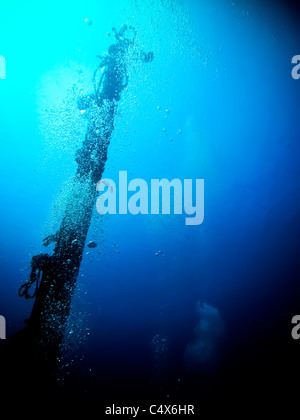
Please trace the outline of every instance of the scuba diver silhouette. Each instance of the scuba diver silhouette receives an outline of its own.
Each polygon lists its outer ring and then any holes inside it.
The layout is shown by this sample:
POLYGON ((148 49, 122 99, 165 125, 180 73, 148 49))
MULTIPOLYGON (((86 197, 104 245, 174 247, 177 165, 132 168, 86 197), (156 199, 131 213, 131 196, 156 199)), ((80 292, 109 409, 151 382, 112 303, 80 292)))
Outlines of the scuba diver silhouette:
MULTIPOLYGON (((130 47, 134 45, 137 32, 135 28, 131 26, 124 25, 118 33, 115 28, 112 28, 117 42, 109 47, 108 54, 103 57, 97 56, 101 61, 94 73, 93 79, 94 89, 94 94, 81 98, 78 102, 78 107, 82 110, 86 110, 90 105, 92 100, 96 101, 97 105, 100 107, 105 99, 110 101, 114 100, 119 101, 121 93, 128 85, 128 77, 126 65, 126 56, 130 47), (96 83, 98 71, 102 71, 102 75, 98 84, 96 83), (127 32, 132 33, 132 38, 125 37, 127 32)), ((153 52, 146 53, 142 50, 139 55, 142 62, 151 62, 153 59, 153 52)))
MULTIPOLYGON (((93 113, 82 148, 76 153, 76 161, 78 165, 77 171, 77 175, 81 177, 86 177, 91 171, 94 182, 98 182, 101 178, 104 168, 103 164, 106 160, 106 156, 105 152, 107 149, 105 142, 109 141, 113 127, 115 109, 123 91, 128 85, 127 63, 129 51, 134 44, 137 33, 135 27, 124 25, 118 33, 115 28, 111 28, 115 35, 116 42, 109 47, 108 54, 103 57, 99 56, 100 62, 93 75, 93 81, 94 93, 84 96, 78 100, 78 107, 82 112, 94 107, 104 111, 100 120, 96 121, 93 113), (102 73, 97 84, 98 73, 102 73), (99 131, 102 135, 101 141, 99 141, 99 131), (127 37, 128 33, 131 37, 127 37)), ((143 62, 148 63, 152 61, 154 56, 153 52, 148 52, 140 51, 137 58, 143 62)))

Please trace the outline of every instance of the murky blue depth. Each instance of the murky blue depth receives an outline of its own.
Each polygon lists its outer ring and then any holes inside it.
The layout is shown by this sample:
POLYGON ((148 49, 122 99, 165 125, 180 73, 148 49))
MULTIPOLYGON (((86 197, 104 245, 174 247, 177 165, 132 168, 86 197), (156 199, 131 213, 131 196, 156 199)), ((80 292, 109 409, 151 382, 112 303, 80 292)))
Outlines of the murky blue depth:
POLYGON ((129 83, 119 104, 104 177, 118 181, 119 171, 128 171, 128 179, 141 178, 149 182, 154 178, 205 179, 205 221, 200 226, 185 226, 185 215, 100 215, 95 211, 88 238, 98 246, 86 247, 77 284, 61 362, 60 380, 75 376, 78 389, 94 389, 109 377, 108 391, 118 396, 128 384, 151 384, 164 396, 171 395, 193 376, 195 387, 228 366, 252 348, 265 351, 286 321, 283 337, 289 336, 289 323, 297 308, 299 265, 300 204, 298 119, 300 94, 300 84, 291 77, 291 58, 300 51, 295 27, 288 11, 279 4, 262 6, 255 1, 121 1, 92 1, 52 2, 43 6, 38 2, 1 5, 0 30, 0 54, 6 57, 7 79, 0 81, 1 260, 0 313, 7 319, 7 336, 22 328, 31 311, 33 302, 18 298, 18 287, 28 279, 31 256, 43 251, 42 239, 58 227, 63 215, 63 203, 70 190, 70 179, 76 170, 75 153, 84 138, 87 122, 76 106, 79 95, 92 92, 92 77, 99 58, 114 41, 112 27, 121 28, 125 23, 136 27, 138 47, 154 53, 154 61, 143 66, 132 61, 129 65, 129 83))

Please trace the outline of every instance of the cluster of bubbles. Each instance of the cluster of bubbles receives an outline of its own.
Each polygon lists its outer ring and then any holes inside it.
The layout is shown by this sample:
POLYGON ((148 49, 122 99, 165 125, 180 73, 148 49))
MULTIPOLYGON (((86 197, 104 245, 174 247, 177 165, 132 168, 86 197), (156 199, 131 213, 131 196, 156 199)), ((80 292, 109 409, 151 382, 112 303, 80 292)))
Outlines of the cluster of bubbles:
MULTIPOLYGON (((161 56, 166 55, 166 63, 172 61, 172 57, 180 57, 189 60, 199 60, 203 61, 206 57, 205 52, 207 53, 206 42, 199 39, 195 36, 194 25, 187 6, 183 0, 142 0, 144 1, 131 0, 127 8, 132 11, 131 16, 131 23, 135 25, 136 21, 141 26, 141 32, 145 34, 145 37, 149 36, 153 49, 161 56), (164 54, 167 50, 168 54, 164 54)), ((148 43, 144 39, 143 42, 148 43)))
POLYGON ((86 69, 82 70, 77 63, 65 63, 55 68, 51 71, 43 75, 38 86, 38 107, 40 123, 40 131, 43 137, 46 147, 45 154, 46 160, 62 160, 62 158, 73 157, 82 140, 88 122, 82 116, 78 108, 77 101, 86 88, 84 74, 91 73, 86 69))
POLYGON ((79 282, 74 292, 71 311, 64 328, 63 340, 60 349, 60 354, 58 359, 57 378, 59 383, 63 385, 65 380, 70 376, 74 367, 80 365, 83 361, 88 338, 91 334, 91 330, 89 327, 89 314, 85 308, 87 292, 83 282, 79 282))
POLYGON ((168 345, 168 337, 162 334, 156 334, 153 338, 151 342, 151 346, 155 362, 155 366, 156 370, 160 372, 163 368, 165 364, 167 359, 168 345))
MULTIPOLYGON (((164 119, 166 120, 171 112, 170 109, 167 109, 163 112, 162 108, 159 104, 157 107, 157 111, 162 112, 164 115, 164 119)), ((176 136, 181 135, 183 133, 181 129, 178 129, 176 132, 176 136)), ((163 133, 168 134, 168 129, 165 127, 163 127, 162 130, 163 133)), ((169 141, 171 142, 175 139, 173 137, 169 137, 169 141)))
MULTIPOLYGON (((157 96, 161 91, 161 87, 173 84, 174 69, 184 68, 188 63, 206 66, 209 60, 209 47, 207 41, 202 41, 195 33, 191 17, 184 1, 178 0, 147 0, 143 1, 137 0, 130 0, 123 12, 127 24, 136 28, 137 35, 133 49, 128 56, 128 72, 130 80, 130 85, 122 94, 122 98, 119 104, 119 110, 116 120, 116 126, 114 142, 116 149, 110 148, 110 153, 120 153, 124 150, 132 149, 132 163, 138 164, 138 160, 135 160, 136 153, 144 146, 142 141, 129 148, 130 134, 134 133, 141 121, 152 120, 156 118, 153 103, 159 104, 157 96), (139 56, 139 51, 154 51, 154 63, 146 64, 133 58, 139 56)), ((182 132, 179 126, 174 133, 169 131, 166 124, 163 133, 171 143, 182 132)), ((159 105, 157 109, 161 114, 161 118, 168 119, 171 108, 159 105)), ((159 136, 156 141, 160 144, 163 139, 159 136)), ((142 131, 141 137, 145 135, 142 131)))

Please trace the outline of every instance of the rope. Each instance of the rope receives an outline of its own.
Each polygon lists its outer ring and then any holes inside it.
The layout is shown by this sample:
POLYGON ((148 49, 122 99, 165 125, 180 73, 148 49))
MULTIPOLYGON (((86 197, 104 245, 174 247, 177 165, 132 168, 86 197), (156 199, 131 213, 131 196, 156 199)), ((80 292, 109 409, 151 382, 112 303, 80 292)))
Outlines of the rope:
POLYGON ((37 276, 35 272, 34 276, 32 271, 31 275, 31 280, 23 284, 20 288, 18 293, 20 297, 26 296, 24 297, 27 299, 34 298, 37 294, 38 289, 39 287, 39 283, 41 270, 38 270, 38 273, 37 276), (35 283, 36 283, 35 290, 33 294, 34 295, 30 295, 28 291, 29 291, 30 287, 35 283), (33 276, 34 278, 33 280, 32 278, 33 276))
POLYGON ((20 288, 18 293, 20 297, 26 296, 24 297, 27 299, 34 298, 37 294, 38 291, 41 278, 41 273, 45 271, 44 270, 51 257, 47 254, 38 254, 32 258, 31 265, 31 269, 30 280, 22 285, 20 288), (36 284, 34 293, 31 295, 29 294, 29 290, 34 283, 36 284))

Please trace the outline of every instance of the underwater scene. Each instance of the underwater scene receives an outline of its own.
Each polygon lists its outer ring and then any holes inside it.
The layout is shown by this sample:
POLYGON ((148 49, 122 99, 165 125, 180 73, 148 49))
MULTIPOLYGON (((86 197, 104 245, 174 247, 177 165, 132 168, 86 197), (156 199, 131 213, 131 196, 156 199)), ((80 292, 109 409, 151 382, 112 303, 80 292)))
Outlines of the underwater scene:
POLYGON ((49 409, 56 407, 97 409, 96 417, 123 415, 140 418, 155 415, 205 416, 222 407, 223 412, 274 409, 298 398, 296 382, 299 376, 300 332, 300 146, 299 129, 300 93, 300 56, 299 5, 297 1, 219 0, 103 0, 36 2, 0 2, 0 165, 1 177, 0 332, 1 400, 11 408, 39 402, 49 409))

